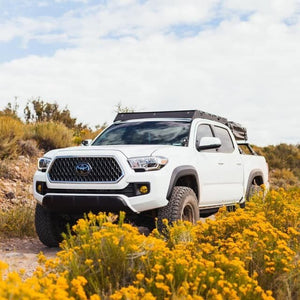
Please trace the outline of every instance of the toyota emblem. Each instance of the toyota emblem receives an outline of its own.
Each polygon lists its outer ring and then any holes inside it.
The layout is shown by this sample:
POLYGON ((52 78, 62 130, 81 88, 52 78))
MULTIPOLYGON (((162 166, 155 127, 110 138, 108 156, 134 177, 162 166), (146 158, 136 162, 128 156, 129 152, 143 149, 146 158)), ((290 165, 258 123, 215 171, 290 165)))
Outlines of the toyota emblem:
POLYGON ((82 176, 86 176, 91 172, 92 168, 89 163, 88 163, 81 162, 76 165, 76 173, 82 176))

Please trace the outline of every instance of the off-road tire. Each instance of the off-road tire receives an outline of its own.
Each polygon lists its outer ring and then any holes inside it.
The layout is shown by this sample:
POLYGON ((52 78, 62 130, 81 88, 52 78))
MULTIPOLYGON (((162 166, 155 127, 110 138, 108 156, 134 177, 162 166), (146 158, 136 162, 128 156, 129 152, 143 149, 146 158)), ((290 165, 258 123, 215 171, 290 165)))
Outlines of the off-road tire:
POLYGON ((250 186, 248 186, 246 194, 245 200, 244 202, 240 204, 240 208, 245 208, 246 204, 253 196, 261 191, 261 186, 258 185, 254 182, 252 182, 250 186))
POLYGON ((168 204, 164 207, 158 209, 158 227, 161 231, 164 228, 162 220, 167 219, 171 223, 178 220, 191 221, 189 222, 196 223, 199 219, 199 210, 198 201, 196 196, 194 192, 191 188, 182 186, 175 186, 172 191, 171 197, 168 204))
POLYGON ((37 203, 35 211, 35 224, 36 232, 41 242, 45 245, 49 247, 58 247, 60 242, 62 241, 62 232, 66 232, 66 221, 60 216, 54 213, 49 211, 45 208, 37 203))

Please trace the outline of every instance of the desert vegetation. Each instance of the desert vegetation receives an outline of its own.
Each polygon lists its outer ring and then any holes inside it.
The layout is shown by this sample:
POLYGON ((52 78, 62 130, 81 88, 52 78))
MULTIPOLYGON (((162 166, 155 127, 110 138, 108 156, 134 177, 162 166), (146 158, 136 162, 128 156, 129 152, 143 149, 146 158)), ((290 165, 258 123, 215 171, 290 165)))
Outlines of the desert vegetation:
POLYGON ((70 111, 66 108, 61 109, 57 104, 46 103, 39 99, 29 101, 22 116, 18 116, 18 106, 10 103, 0 112, 0 159, 10 158, 14 158, 21 154, 32 156, 40 149, 46 151, 57 148, 80 144, 83 139, 92 138, 96 136, 103 128, 99 124, 94 131, 86 125, 81 123, 77 123, 76 118, 71 117, 70 111))
POLYGON ((266 159, 269 165, 270 173, 270 180, 273 187, 285 187, 289 186, 298 185, 299 187, 300 171, 300 145, 279 144, 275 146, 273 145, 264 147, 260 147, 254 146, 255 150, 259 155, 263 155, 266 159))
MULTIPOLYGON (((137 228, 125 223, 123 212, 118 216, 101 214, 97 215, 89 214, 70 229, 61 245, 61 250, 55 259, 48 260, 41 254, 39 258, 40 264, 33 276, 25 278, 22 272, 8 272, 6 263, 0 262, 0 299, 125 299, 286 299, 295 300, 300 298, 300 145, 281 144, 276 146, 255 147, 256 152, 265 156, 269 164, 270 172, 271 190, 263 197, 262 193, 254 196, 244 209, 237 209, 233 213, 221 208, 214 220, 208 219, 195 225, 185 222, 179 222, 173 225, 166 224, 166 232, 160 233, 155 229, 148 237, 140 234, 137 228)), ((78 124, 66 107, 62 109, 56 104, 45 103, 40 98, 29 102, 25 109, 23 117, 18 115, 16 105, 8 104, 0 113, 0 238, 34 236, 33 212, 35 205, 30 192, 32 177, 36 167, 36 159, 45 151, 56 148, 80 144, 83 139, 92 138, 100 132, 105 125, 92 129, 83 124, 78 124)))
MULTIPOLYGON (((47 260, 40 254, 40 266, 32 277, 22 280, 22 274, 11 273, 0 279, 0 296, 5 299, 16 299, 20 296, 31 299, 149 299, 299 299, 300 293, 300 235, 299 231, 300 221, 300 188, 288 190, 270 191, 264 199, 261 195, 256 195, 244 210, 238 208, 234 213, 222 209, 218 212, 215 219, 193 225, 187 222, 178 222, 172 226, 166 225, 166 231, 161 235, 156 229, 147 237, 139 233, 137 229, 123 222, 125 216, 121 213, 117 221, 116 216, 101 214, 97 215, 90 214, 76 223, 61 244, 61 250, 55 259, 47 260)), ((1 264, 0 269, 5 270, 5 264, 1 264)))

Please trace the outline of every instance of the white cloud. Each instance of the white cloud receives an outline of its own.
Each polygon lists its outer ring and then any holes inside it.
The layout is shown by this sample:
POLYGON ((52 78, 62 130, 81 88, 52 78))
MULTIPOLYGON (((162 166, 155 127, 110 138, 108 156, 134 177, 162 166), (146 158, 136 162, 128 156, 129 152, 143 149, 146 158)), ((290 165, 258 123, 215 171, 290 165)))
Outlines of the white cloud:
MULTIPOLYGON (((8 40, 7 35, 12 39, 17 36, 21 37, 25 36, 34 39, 40 37, 42 42, 42 36, 56 35, 56 31, 63 31, 68 38, 64 42, 77 43, 86 42, 87 40, 92 41, 96 39, 110 34, 117 35, 133 35, 142 38, 146 35, 159 33, 164 31, 170 26, 185 23, 190 24, 207 21, 212 15, 217 0, 189 1, 188 3, 178 0, 174 1, 164 1, 158 0, 148 1, 144 4, 130 0, 122 1, 118 0, 116 1, 109 1, 105 4, 81 7, 77 9, 71 10, 61 16, 53 16, 33 18, 13 18, 5 23, 5 28, 0 31, 0 40, 8 40)), ((56 0, 56 2, 71 2, 68 0, 56 0)))
POLYGON ((265 1, 257 0, 246 1, 234 0, 224 0, 224 7, 232 10, 244 12, 250 11, 270 17, 274 19, 280 19, 288 17, 294 13, 299 7, 299 0, 263 0, 265 1))
POLYGON ((54 2, 59 3, 69 3, 76 2, 87 3, 90 1, 88 0, 54 0, 54 2))
POLYGON ((247 126, 251 141, 263 145, 282 142, 299 143, 299 129, 300 61, 299 23, 292 26, 285 25, 281 20, 295 13, 294 2, 287 1, 287 7, 293 7, 280 12, 281 1, 268 2, 269 11, 259 2, 247 1, 247 5, 242 7, 239 1, 225 1, 221 15, 228 15, 218 27, 204 27, 200 33, 188 38, 178 38, 174 32, 166 34, 168 28, 175 24, 206 22, 217 14, 214 10, 216 3, 209 1, 175 1, 157 1, 147 1, 144 5, 128 1, 126 6, 122 6, 120 1, 109 1, 107 6, 98 6, 87 9, 83 13, 71 12, 58 19, 22 20, 24 26, 17 27, 27 38, 44 39, 42 41, 67 40, 77 47, 57 51, 53 57, 31 56, 0 65, 0 105, 4 105, 16 95, 24 102, 31 97, 40 96, 47 101, 58 101, 62 106, 67 105, 80 121, 94 125, 114 119, 113 106, 121 100, 124 105, 146 110, 199 109, 222 115, 247 126), (234 15, 233 10, 253 12, 248 21, 241 21, 240 15, 234 15), (111 33, 128 36, 120 39, 100 38, 111 33), (54 31, 61 28, 61 35, 54 31))
POLYGON ((46 37, 58 35, 54 31, 58 28, 52 18, 45 17, 36 19, 26 18, 22 17, 18 17, 13 20, 7 21, 1 24, 0 29, 0 42, 8 42, 12 40, 17 37, 22 39, 24 45, 31 40, 37 39, 38 38, 41 42, 46 37))

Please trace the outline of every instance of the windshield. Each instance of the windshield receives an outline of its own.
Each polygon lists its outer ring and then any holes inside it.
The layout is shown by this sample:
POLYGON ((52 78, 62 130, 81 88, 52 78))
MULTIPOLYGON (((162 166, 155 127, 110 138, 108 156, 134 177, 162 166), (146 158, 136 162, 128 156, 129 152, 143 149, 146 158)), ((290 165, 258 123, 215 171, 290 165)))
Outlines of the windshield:
POLYGON ((137 122, 131 122, 117 123, 112 125, 94 141, 93 145, 117 145, 140 144, 156 144, 180 146, 187 146, 190 126, 191 123, 187 121, 141 121, 137 122))

